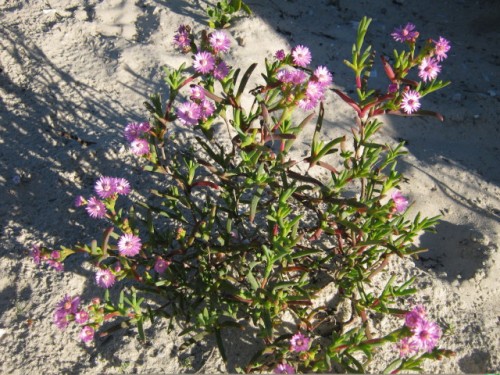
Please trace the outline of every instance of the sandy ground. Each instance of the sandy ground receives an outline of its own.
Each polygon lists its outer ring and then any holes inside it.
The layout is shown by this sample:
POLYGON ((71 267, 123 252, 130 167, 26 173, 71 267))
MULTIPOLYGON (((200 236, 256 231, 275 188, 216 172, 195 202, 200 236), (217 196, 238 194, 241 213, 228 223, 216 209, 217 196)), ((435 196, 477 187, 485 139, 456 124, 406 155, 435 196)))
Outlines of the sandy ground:
MULTIPOLYGON (((0 0, 0 373, 77 373, 230 372, 249 357, 252 340, 244 336, 231 338, 231 361, 226 368, 210 342, 202 342, 189 352, 178 352, 182 340, 175 331, 167 332, 165 323, 148 329, 153 345, 143 347, 132 332, 124 331, 90 346, 81 345, 74 331, 61 332, 50 322, 55 303, 68 293, 90 298, 95 291, 91 267, 80 257, 68 262, 64 274, 37 269, 26 252, 36 242, 52 246, 91 240, 102 228, 71 205, 76 194, 89 195, 97 175, 126 176, 136 187, 147 179, 123 143, 122 132, 126 123, 147 119, 142 103, 146 95, 164 90, 161 66, 177 66, 187 58, 176 53, 170 42, 179 23, 188 23, 200 32, 205 22, 203 8, 210 2, 199 0, 0 0)), ((423 108, 440 111, 447 118, 443 124, 431 118, 389 119, 380 137, 389 142, 405 138, 409 155, 400 166, 410 180, 402 188, 414 204, 410 213, 420 211, 428 216, 443 215, 437 234, 425 234, 418 241, 430 250, 417 261, 407 261, 394 267, 401 275, 416 275, 422 291, 417 300, 427 305, 434 318, 453 327, 453 335, 445 337, 441 345, 457 352, 454 359, 428 364, 424 371, 434 373, 483 373, 500 371, 500 261, 498 248, 500 223, 499 104, 499 33, 500 5, 499 1, 435 0, 328 1, 324 0, 248 0, 255 16, 236 20, 230 30, 234 42, 229 63, 244 67, 257 60, 260 64, 276 50, 304 43, 312 48, 314 65, 325 64, 335 73, 335 86, 352 91, 352 77, 341 61, 349 56, 357 22, 364 14, 375 19, 368 38, 377 51, 390 53, 395 43, 388 37, 393 28, 412 21, 424 38, 447 37, 452 43, 452 50, 443 65, 442 79, 452 80, 454 84, 423 102, 423 108)), ((326 97, 328 133, 334 137, 351 126, 352 112, 332 94, 326 97)), ((386 85, 380 65, 373 74, 375 83, 386 85)))

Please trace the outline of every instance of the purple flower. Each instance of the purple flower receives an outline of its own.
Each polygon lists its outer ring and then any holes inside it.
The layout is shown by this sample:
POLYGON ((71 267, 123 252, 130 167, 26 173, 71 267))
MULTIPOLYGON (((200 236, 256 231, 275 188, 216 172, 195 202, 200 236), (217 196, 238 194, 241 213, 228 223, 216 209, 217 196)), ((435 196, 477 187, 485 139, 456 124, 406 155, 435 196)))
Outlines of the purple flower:
POLYGON ((436 60, 430 57, 425 57, 419 66, 419 76, 424 82, 432 80, 436 78, 441 69, 441 67, 436 60))
POLYGON ((290 350, 297 352, 307 351, 309 348, 310 338, 307 337, 300 332, 294 335, 293 335, 290 341, 290 350))
POLYGON ((293 47, 292 53, 293 63, 298 66, 302 67, 306 67, 311 61, 312 57, 309 48, 302 45, 299 45, 294 48, 293 47))
POLYGON ((191 42, 189 30, 187 26, 183 25, 181 25, 178 29, 177 33, 174 36, 174 46, 178 48, 184 52, 188 52, 190 50, 190 46, 191 42))
POLYGON ((401 42, 410 41, 414 41, 417 37, 418 39, 419 34, 420 33, 413 29, 415 29, 415 25, 411 23, 407 23, 406 26, 397 28, 394 31, 391 35, 394 39, 395 40, 401 42))
POLYGON ((206 74, 210 72, 214 69, 215 64, 215 60, 213 56, 208 52, 204 51, 200 52, 198 52, 194 57, 193 68, 199 73, 206 74))
POLYGON ((415 344, 419 349, 427 352, 431 352, 436 345, 441 336, 441 330, 439 326, 434 322, 430 322, 422 318, 412 330, 413 334, 412 340, 414 340, 415 344))
POLYGON ((447 56, 447 52, 449 51, 451 47, 449 41, 442 37, 441 38, 440 36, 438 41, 433 41, 435 44, 434 54, 435 54, 437 61, 441 61, 448 57, 447 56))
POLYGON ((209 42, 215 53, 222 52, 228 52, 230 48, 230 41, 226 33, 222 31, 215 31, 209 35, 209 42))
POLYGON ((279 61, 283 61, 285 59, 286 55, 283 49, 279 49, 281 50, 276 51, 274 57, 275 55, 275 58, 279 61))
POLYGON ((273 372, 273 373, 278 374, 295 374, 295 370, 294 367, 289 364, 284 363, 282 364, 277 365, 273 372))
POLYGON ((80 207, 86 204, 87 203, 84 197, 80 195, 79 195, 75 198, 74 202, 74 206, 76 207, 80 207))
POLYGON ((96 182, 94 187, 95 191, 100 198, 105 199, 110 197, 114 195, 115 193, 116 188, 115 183, 115 179, 110 177, 105 177, 103 176, 96 182))
POLYGON ((195 101, 199 101, 205 98, 205 94, 202 87, 198 85, 193 85, 190 90, 191 94, 190 97, 191 100, 195 101))
POLYGON ((399 190, 395 190, 391 195, 391 197, 394 202, 396 209, 398 213, 404 212, 408 206, 408 200, 403 196, 399 190))
POLYGON ((126 127, 124 131, 124 135, 127 141, 131 142, 137 138, 142 134, 139 123, 129 123, 126 127))
POLYGON ((201 114, 201 110, 198 104, 191 102, 184 102, 179 105, 176 110, 177 115, 182 124, 187 125, 196 125, 200 118, 201 114))
POLYGON ((57 310, 63 311, 67 314, 75 314, 78 310, 78 309, 80 302, 80 297, 73 297, 66 295, 65 296, 57 305, 57 310))
POLYGON ((138 156, 140 156, 148 154, 150 150, 148 141, 144 139, 137 138, 131 142, 131 147, 132 153, 138 156))
POLYGON ((30 255, 36 265, 40 265, 41 261, 41 251, 39 246, 38 245, 34 245, 30 251, 30 255))
POLYGON ((298 85, 304 83, 307 78, 307 74, 301 70, 295 69, 287 70, 289 69, 280 69, 282 70, 278 71, 276 76, 278 80, 279 80, 284 83, 292 83, 296 85, 298 85))
POLYGON ((96 279, 97 286, 104 288, 109 288, 114 285, 116 279, 113 273, 107 269, 101 269, 96 272, 95 280, 96 279))
POLYGON ((305 111, 309 111, 314 109, 318 103, 317 101, 312 99, 308 97, 305 98, 298 101, 298 107, 305 111))
POLYGON ((164 273, 170 264, 170 262, 168 262, 162 258, 160 257, 159 256, 156 260, 154 267, 154 269, 157 273, 161 274, 164 273))
POLYGON ((397 83, 391 83, 390 85, 389 83, 388 89, 388 93, 394 93, 398 91, 398 87, 399 88, 397 83))
POLYGON ((121 195, 126 195, 130 193, 131 189, 129 182, 124 178, 114 178, 115 190, 115 192, 121 195))
POLYGON ((313 74, 316 79, 316 81, 323 85, 323 86, 327 86, 331 84, 333 79, 331 74, 325 66, 321 66, 317 67, 313 74))
POLYGON ((218 79, 219 80, 223 80, 229 73, 230 69, 228 65, 223 61, 220 61, 215 67, 213 73, 214 78, 218 79))
POLYGON ((425 315, 421 315, 423 314, 419 311, 420 310, 414 309, 413 310, 405 314, 405 325, 409 328, 411 329, 417 326, 421 320, 425 319, 425 315))
POLYGON ((87 343, 93 340, 94 339, 95 331, 91 326, 84 326, 79 335, 79 338, 85 343, 87 343))
POLYGON ((215 110, 215 106, 214 105, 211 101, 205 99, 203 100, 202 100, 200 104, 201 114, 201 118, 206 120, 209 117, 213 114, 215 110))
POLYGON ((67 319, 67 317, 68 313, 65 311, 60 309, 56 309, 54 312, 53 317, 53 322, 59 329, 63 330, 67 327, 69 323, 67 319))
POLYGON ((150 131, 151 129, 151 124, 148 122, 141 122, 143 123, 139 123, 138 127, 140 132, 142 133, 141 135, 150 131))
POLYGON ((409 337, 405 337, 399 342, 396 345, 400 352, 400 357, 408 357, 418 352, 418 346, 413 339, 409 337))
POLYGON ((315 81, 309 81, 307 85, 306 91, 306 95, 310 100, 314 101, 318 101, 323 98, 324 92, 324 86, 323 86, 319 83, 315 81))
POLYGON ((118 248, 121 255, 126 256, 134 256, 138 254, 141 248, 142 244, 140 238, 130 233, 126 233, 120 237, 118 244, 118 248))
POLYGON ((417 91, 411 90, 409 90, 403 94, 403 97, 400 105, 402 110, 408 114, 410 114, 416 111, 420 108, 421 105, 419 99, 420 99, 420 95, 417 91))
POLYGON ((79 310, 75 315, 75 321, 80 324, 84 324, 88 321, 89 317, 89 315, 86 311, 82 310, 79 310))
POLYGON ((106 208, 103 202, 96 198, 96 197, 92 196, 88 201, 86 208, 87 213, 93 218, 104 218, 106 215, 106 208))

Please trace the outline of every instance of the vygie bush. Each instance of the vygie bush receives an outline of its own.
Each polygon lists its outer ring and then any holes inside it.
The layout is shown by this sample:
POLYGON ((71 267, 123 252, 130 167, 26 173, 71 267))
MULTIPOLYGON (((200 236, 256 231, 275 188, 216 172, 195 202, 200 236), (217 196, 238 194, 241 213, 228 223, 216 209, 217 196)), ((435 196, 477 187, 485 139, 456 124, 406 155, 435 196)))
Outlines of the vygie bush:
POLYGON ((345 63, 353 70, 357 98, 331 88, 332 75, 325 66, 311 67, 311 52, 301 44, 288 51, 280 50, 266 61, 261 85, 248 89, 247 84, 257 64, 250 65, 245 71, 228 66, 223 57, 230 48, 230 39, 224 31, 202 32, 198 40, 188 25, 179 27, 173 44, 183 53, 192 55, 192 60, 176 69, 165 69, 165 79, 169 87, 167 100, 155 94, 146 105, 151 114, 148 122, 127 124, 125 138, 146 169, 157 176, 148 202, 135 201, 130 209, 122 208, 132 187, 126 179, 103 176, 95 182, 95 196, 75 200, 92 217, 109 223, 102 240, 55 250, 37 246, 31 251, 36 263, 44 262, 59 270, 67 257, 79 252, 87 253, 95 266, 95 283, 105 290, 104 296, 84 303, 77 297, 67 296, 55 307, 54 322, 61 330, 73 323, 81 326, 80 339, 87 343, 106 333, 102 324, 115 320, 136 325, 140 339, 144 340, 144 323, 166 316, 181 327, 187 345, 213 334, 222 356, 226 360, 225 337, 228 330, 246 329, 262 340, 249 364, 240 364, 245 372, 363 372, 382 344, 394 349, 394 361, 377 370, 394 373, 404 370, 418 370, 425 359, 439 359, 452 353, 437 346, 443 330, 426 313, 425 307, 404 302, 418 290, 397 274, 384 283, 376 281, 394 257, 409 257, 425 251, 412 243, 421 232, 432 230, 439 218, 404 217, 409 204, 399 186, 403 177, 396 167, 398 158, 405 154, 404 144, 378 144, 373 138, 383 125, 379 115, 441 115, 420 109, 422 98, 448 84, 436 79, 450 46, 446 39, 427 40, 418 48, 419 35, 412 23, 395 30, 392 36, 404 48, 380 59, 388 78, 387 88, 370 88, 369 73, 378 59, 364 40, 371 19, 362 18, 350 60, 345 63), (352 107, 356 117, 352 132, 327 140, 322 133, 324 110, 322 100, 329 89, 352 107), (398 328, 390 332, 376 332, 371 321, 387 315, 400 322, 398 328), (293 156, 297 139, 308 144, 306 157, 293 156), (181 140, 174 133, 174 122, 191 130, 181 140), (348 305, 349 316, 340 319, 335 308, 348 305), (306 139, 302 134, 306 127, 314 127, 313 139, 306 139), (317 299, 328 290, 332 294, 326 304, 317 299), (116 301, 110 298, 109 288, 121 291, 116 301), (249 107, 243 106, 243 98, 251 98, 249 107), (225 130, 216 133, 213 128, 218 124, 225 130))

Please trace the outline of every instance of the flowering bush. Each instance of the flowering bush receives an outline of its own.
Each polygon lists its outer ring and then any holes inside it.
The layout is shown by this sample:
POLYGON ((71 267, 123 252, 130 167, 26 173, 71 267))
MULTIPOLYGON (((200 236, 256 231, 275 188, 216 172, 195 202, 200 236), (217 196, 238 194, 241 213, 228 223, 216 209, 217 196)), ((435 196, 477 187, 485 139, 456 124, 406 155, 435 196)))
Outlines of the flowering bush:
POLYGON ((223 31, 202 32, 199 42, 189 26, 180 26, 173 42, 181 52, 193 55, 192 64, 165 70, 170 91, 165 104, 159 94, 151 97, 147 107, 151 114, 150 122, 128 124, 124 133, 132 151, 144 164, 144 169, 158 176, 148 202, 136 202, 131 209, 117 208, 132 190, 130 184, 123 178, 101 177, 95 184, 96 196, 76 198, 75 205, 84 207, 91 217, 109 222, 102 241, 55 250, 37 246, 31 251, 34 259, 61 270, 64 259, 77 252, 88 253, 96 266, 95 283, 106 290, 103 299, 97 298, 81 307, 79 297, 66 296, 57 306, 54 316, 55 325, 63 330, 71 323, 81 325, 80 339, 86 343, 106 333, 102 325, 111 319, 136 324, 140 338, 144 341, 144 322, 161 317, 173 318, 183 329, 180 335, 187 335, 186 347, 210 334, 215 336, 222 358, 226 359, 224 337, 226 330, 253 328, 262 342, 251 361, 241 369, 247 372, 363 372, 380 345, 392 343, 396 357, 384 371, 418 370, 425 359, 437 359, 453 354, 436 346, 442 333, 438 325, 427 318, 424 306, 404 307, 403 300, 416 292, 412 279, 397 282, 397 274, 384 283, 377 279, 393 257, 414 256, 423 250, 412 244, 421 231, 432 230, 439 218, 405 218, 409 203, 398 187, 404 177, 396 170, 397 159, 404 154, 403 144, 385 145, 372 140, 383 125, 379 115, 441 115, 420 109, 422 98, 448 83, 436 80, 450 43, 440 36, 438 41, 429 40, 417 51, 418 33, 412 23, 398 29, 391 36, 407 48, 381 60, 389 81, 387 88, 373 89, 368 86, 369 73, 376 59, 370 47, 364 47, 364 38, 371 20, 363 17, 348 65, 354 72, 357 100, 332 87, 332 75, 325 66, 311 67, 312 56, 308 48, 300 44, 288 52, 280 50, 266 62, 262 84, 249 91, 254 102, 246 109, 241 101, 256 63, 243 72, 230 66, 223 60, 232 42, 223 31), (351 134, 322 141, 323 99, 327 90, 332 90, 355 110, 356 122, 351 134), (318 109, 314 133, 306 157, 294 158, 295 142, 315 117, 318 109), (374 332, 372 319, 386 315, 402 320, 399 328, 389 332, 374 332), (176 139, 173 126, 174 121, 191 130, 187 139, 176 139), (349 316, 341 319, 336 308, 341 305, 350 307, 349 316), (118 302, 110 298, 109 288, 120 288, 118 302), (228 137, 215 130, 221 120, 227 129, 228 137), (334 298, 328 303, 317 302, 329 292, 334 298), (327 177, 318 177, 314 170, 327 171, 327 177), (420 80, 410 75, 415 67, 420 80))

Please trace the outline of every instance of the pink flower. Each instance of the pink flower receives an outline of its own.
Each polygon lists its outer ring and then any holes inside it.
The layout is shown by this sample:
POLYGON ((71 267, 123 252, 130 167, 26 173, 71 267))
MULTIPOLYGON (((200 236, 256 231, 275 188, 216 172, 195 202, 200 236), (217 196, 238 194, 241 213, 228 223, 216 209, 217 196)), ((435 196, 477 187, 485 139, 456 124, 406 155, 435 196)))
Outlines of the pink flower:
POLYGON ((154 269, 157 273, 161 274, 164 273, 170 264, 170 262, 165 261, 163 258, 159 257, 156 260, 154 267, 154 269))
POLYGON ((124 135, 127 141, 131 142, 137 138, 142 134, 142 131, 139 123, 128 123, 124 131, 124 135))
POLYGON ((196 125, 200 119, 201 111, 199 105, 193 102, 184 102, 179 105, 176 110, 177 115, 182 124, 187 125, 196 125))
POLYGON ((287 70, 289 69, 282 69, 276 74, 277 79, 284 83, 292 83, 296 85, 298 85, 304 83, 307 78, 307 74, 301 70, 295 69, 287 70))
POLYGON ((36 265, 40 265, 41 261, 41 251, 39 246, 38 245, 34 245, 30 251, 30 254, 33 260, 36 265))
POLYGON ((307 74, 301 70, 297 69, 292 69, 289 74, 290 76, 290 82, 295 85, 299 85, 305 82, 307 78, 307 74))
POLYGON ((76 207, 80 207, 86 204, 87 203, 84 197, 80 195, 79 195, 75 198, 74 202, 74 206, 76 207))
POLYGON ((414 340, 415 344, 419 349, 427 352, 431 352, 436 345, 441 336, 441 330, 439 326, 434 322, 430 322, 423 319, 422 318, 412 330, 413 334, 412 340, 414 340))
POLYGON ((395 190, 391 195, 391 197, 394 202, 396 209, 398 213, 404 212, 408 206, 408 200, 403 196, 399 190, 395 190))
POLYGON ((404 27, 399 26, 401 27, 395 29, 393 33, 391 35, 394 39, 395 40, 401 42, 410 41, 414 41, 417 37, 418 39, 419 34, 420 33, 413 29, 415 29, 415 25, 411 23, 406 23, 408 24, 404 27))
POLYGON ((94 339, 95 331, 91 326, 84 326, 79 335, 79 338, 85 343, 87 343, 93 340, 94 339))
POLYGON ((277 365, 273 372, 273 373, 278 374, 295 374, 295 370, 294 367, 289 364, 284 363, 282 364, 277 365))
POLYGON ((319 83, 320 82, 314 81, 309 81, 307 85, 306 92, 306 96, 310 99, 314 101, 318 101, 323 98, 324 92, 324 86, 319 83))
POLYGON ((306 67, 311 61, 312 57, 309 48, 306 47, 302 45, 299 45, 294 48, 293 47, 292 53, 293 63, 298 66, 302 67, 306 67))
POLYGON ((420 95, 417 91, 411 90, 408 91, 404 93, 403 92, 403 97, 400 105, 402 110, 408 114, 415 112, 419 109, 421 105, 419 99, 420 99, 420 95))
POLYGON ((409 337, 405 337, 399 342, 396 345, 400 352, 400 357, 408 357, 418 352, 418 346, 413 339, 409 337))
POLYGON ((148 140, 137 138, 131 142, 131 147, 132 153, 138 156, 146 155, 150 152, 148 140))
POLYGON ((109 288, 114 285, 116 279, 113 273, 107 269, 101 269, 96 272, 95 280, 96 279, 97 286, 104 288, 109 288))
POLYGON ((133 256, 137 255, 140 251, 142 243, 140 238, 130 233, 126 233, 120 237, 118 244, 118 248, 121 255, 126 256, 133 256))
POLYGON ((306 336, 299 332, 293 336, 292 337, 290 341, 290 350, 297 352, 307 351, 309 348, 310 338, 306 337, 306 336))
POLYGON ((89 315, 86 311, 82 310, 79 310, 75 315, 75 321, 80 324, 84 324, 88 321, 89 317, 89 315))
POLYGON ((58 302, 56 310, 64 311, 67 314, 75 314, 78 310, 78 309, 80 302, 80 297, 73 297, 66 295, 65 296, 60 302, 58 302))
POLYGON ((115 181, 113 178, 109 177, 101 177, 95 184, 94 188, 97 194, 100 198, 105 199, 113 196, 115 192, 115 181))
POLYGON ((190 40, 189 30, 187 26, 183 25, 181 25, 178 29, 177 33, 174 36, 174 46, 178 48, 184 52, 188 52, 190 50, 191 38, 190 40))
POLYGON ((191 95, 190 94, 190 99, 194 101, 198 101, 204 99, 205 97, 204 91, 203 90, 201 86, 197 85, 193 85, 190 89, 191 95))
POLYGON ((424 82, 432 80, 436 78, 441 69, 441 67, 436 60, 430 57, 425 57, 419 66, 419 76, 424 82))
POLYGON ((279 61, 281 61, 285 59, 286 55, 283 49, 279 49, 281 50, 276 51, 274 57, 275 55, 275 58, 279 61))
POLYGON ((138 127, 140 132, 143 133, 140 135, 143 135, 151 130, 151 124, 148 122, 141 122, 143 123, 139 123, 138 127))
POLYGON ((393 93, 397 92, 399 88, 397 83, 391 83, 390 85, 389 83, 388 89, 388 93, 393 93))
POLYGON ((213 56, 208 52, 204 51, 200 52, 198 52, 194 57, 193 68, 199 73, 206 74, 210 72, 214 69, 215 64, 215 60, 213 56))
POLYGON ((317 67, 313 74, 317 82, 318 82, 324 86, 327 86, 331 84, 333 79, 331 74, 325 66, 320 66, 318 67, 317 67))
POLYGON ((230 41, 226 33, 222 31, 215 31, 211 33, 209 38, 209 42, 215 53, 222 52, 228 52, 230 48, 230 41))
POLYGON ((433 41, 435 44, 434 54, 435 54, 437 61, 441 61, 448 57, 447 56, 447 52, 449 51, 451 47, 449 41, 442 37, 441 38, 440 36, 438 41, 433 41))
POLYGON ((115 192, 121 195, 126 195, 130 193, 131 189, 129 182, 124 178, 114 178, 115 190, 115 192))
POLYGON ((62 330, 64 330, 69 324, 68 320, 67 319, 68 313, 65 311, 60 309, 56 309, 53 315, 53 322, 56 326, 58 328, 62 330))
POLYGON ((309 111, 314 109, 318 103, 317 101, 312 99, 308 97, 305 98, 298 101, 298 107, 305 111, 309 111))
POLYGON ((203 100, 202 100, 200 104, 201 114, 201 118, 206 120, 209 117, 213 114, 215 110, 215 106, 214 105, 211 101, 205 99, 203 100))
POLYGON ((93 196, 88 201, 86 208, 86 210, 91 217, 94 218, 104 218, 106 215, 106 208, 103 202, 93 196))
POLYGON ((425 319, 425 317, 421 312, 416 309, 413 309, 413 310, 405 314, 405 325, 409 328, 413 328, 417 326, 421 320, 425 319))
POLYGON ((223 80, 229 73, 230 69, 228 65, 223 61, 220 61, 215 67, 213 73, 214 78, 218 79, 219 80, 223 80))

